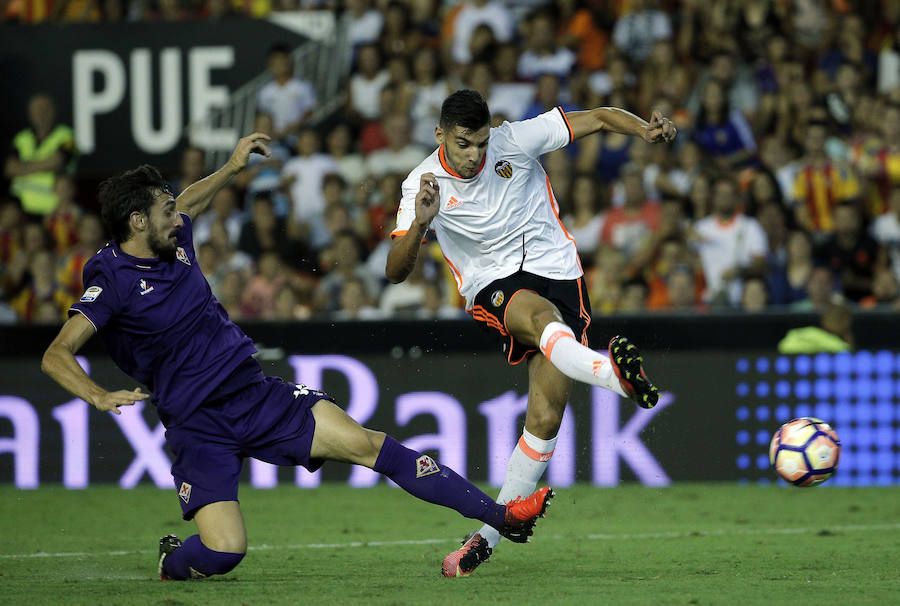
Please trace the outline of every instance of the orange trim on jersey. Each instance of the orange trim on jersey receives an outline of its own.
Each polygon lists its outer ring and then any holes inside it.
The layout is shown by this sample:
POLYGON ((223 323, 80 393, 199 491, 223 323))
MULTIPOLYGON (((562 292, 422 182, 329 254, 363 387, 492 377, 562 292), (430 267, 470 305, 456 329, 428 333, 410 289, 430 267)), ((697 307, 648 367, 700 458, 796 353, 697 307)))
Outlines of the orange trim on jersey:
MULTIPOLYGON (((439 148, 439 160, 442 167, 451 175, 457 178, 466 180, 467 178, 463 177, 453 170, 446 161, 444 151, 443 143, 439 148)), ((482 158, 481 164, 473 177, 478 175, 484 167, 486 159, 486 152, 482 158)))
POLYGON ((561 106, 556 106, 562 116, 563 119, 568 129, 570 137, 569 141, 570 145, 575 139, 574 132, 568 119, 564 111, 561 106))
POLYGON ((391 232, 390 236, 392 239, 396 237, 401 237, 407 234, 409 230, 397 230, 393 232, 391 232))
POLYGON ((518 442, 518 446, 523 453, 530 458, 538 462, 546 462, 550 460, 553 454, 553 450, 548 453, 542 453, 534 449, 527 444, 523 436, 521 436, 518 442))
POLYGON ((460 272, 456 267, 442 251, 442 255, 443 257, 450 267, 456 279, 458 286, 458 290, 461 291, 463 280, 460 272))
POLYGON ((475 305, 472 309, 466 311, 477 321, 479 321, 500 332, 500 334, 507 337, 508 333, 498 319, 484 308, 481 306, 475 305))
POLYGON ((576 247, 576 259, 579 269, 583 273, 583 269, 580 260, 580 258, 577 254, 577 245, 573 237, 569 233, 560 219, 558 205, 556 204, 549 177, 545 172, 545 176, 548 194, 552 208, 559 224, 567 239, 569 239, 576 247))
POLYGON ((586 346, 588 345, 587 329, 591 322, 591 315, 588 313, 584 304, 584 298, 582 292, 582 278, 578 278, 577 283, 579 298, 580 309, 579 314, 586 322, 585 326, 582 332, 581 339, 581 343, 586 346))
POLYGON ((514 292, 510 297, 504 309, 503 318, 503 324, 507 331, 509 331, 506 321, 506 315, 510 305, 515 296, 522 292, 531 292, 537 294, 537 292, 533 290, 529 289, 519 289, 514 292))

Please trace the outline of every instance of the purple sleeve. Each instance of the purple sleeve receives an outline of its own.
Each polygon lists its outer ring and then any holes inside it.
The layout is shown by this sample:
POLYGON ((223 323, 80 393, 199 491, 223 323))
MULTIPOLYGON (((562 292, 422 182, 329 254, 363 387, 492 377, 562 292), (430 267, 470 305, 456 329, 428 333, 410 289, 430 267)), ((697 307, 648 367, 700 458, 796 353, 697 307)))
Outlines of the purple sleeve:
POLYGON ((79 300, 69 308, 69 317, 77 312, 85 316, 98 331, 109 322, 111 318, 118 314, 122 308, 120 298, 115 288, 115 284, 108 276, 101 266, 99 261, 96 257, 85 266, 83 279, 86 286, 86 290, 79 300))

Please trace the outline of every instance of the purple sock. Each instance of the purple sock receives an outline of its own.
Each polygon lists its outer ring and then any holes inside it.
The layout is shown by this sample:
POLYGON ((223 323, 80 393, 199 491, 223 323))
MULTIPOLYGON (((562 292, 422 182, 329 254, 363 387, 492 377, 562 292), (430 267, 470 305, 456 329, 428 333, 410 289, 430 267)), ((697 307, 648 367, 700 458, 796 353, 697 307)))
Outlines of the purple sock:
POLYGON ((245 555, 239 554, 213 551, 205 546, 201 541, 199 535, 192 535, 183 542, 182 546, 170 554, 164 561, 165 574, 172 580, 183 580, 191 578, 201 578, 216 574, 224 574, 235 568, 245 555))
POLYGON ((388 477, 406 491, 419 499, 453 509, 468 518, 477 519, 499 530, 504 527, 506 505, 497 504, 493 499, 448 467, 436 463, 432 458, 405 447, 390 436, 387 436, 374 466, 375 471, 388 477))

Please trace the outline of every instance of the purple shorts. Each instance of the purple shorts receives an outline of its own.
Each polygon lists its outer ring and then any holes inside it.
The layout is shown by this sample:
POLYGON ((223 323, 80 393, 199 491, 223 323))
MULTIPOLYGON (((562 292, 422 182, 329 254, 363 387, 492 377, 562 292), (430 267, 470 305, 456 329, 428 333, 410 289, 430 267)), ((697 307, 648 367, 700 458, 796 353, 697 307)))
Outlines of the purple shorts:
POLYGON ((264 377, 222 400, 196 410, 186 422, 166 431, 166 441, 176 458, 171 470, 185 521, 190 520, 199 508, 212 502, 237 500, 239 479, 244 458, 251 457, 277 465, 295 466, 300 465, 311 471, 317 470, 325 461, 309 457, 315 426, 311 407, 322 399, 333 401, 327 394, 299 385, 288 383, 277 377, 264 377))

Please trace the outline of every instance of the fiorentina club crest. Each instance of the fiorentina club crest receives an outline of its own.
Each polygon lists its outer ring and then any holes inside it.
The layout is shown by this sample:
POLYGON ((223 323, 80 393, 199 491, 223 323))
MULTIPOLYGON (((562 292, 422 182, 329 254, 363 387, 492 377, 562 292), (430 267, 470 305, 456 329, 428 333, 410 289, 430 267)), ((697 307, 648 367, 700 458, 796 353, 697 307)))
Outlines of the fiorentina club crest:
POLYGON ((183 263, 189 266, 192 265, 183 247, 178 246, 176 250, 176 258, 183 263))
POLYGON ((416 477, 419 478, 439 472, 440 469, 433 459, 427 455, 421 455, 416 461, 417 468, 416 473, 416 477))
POLYGON ((188 503, 191 495, 192 486, 186 482, 182 482, 181 486, 178 492, 179 497, 186 503, 188 503))

